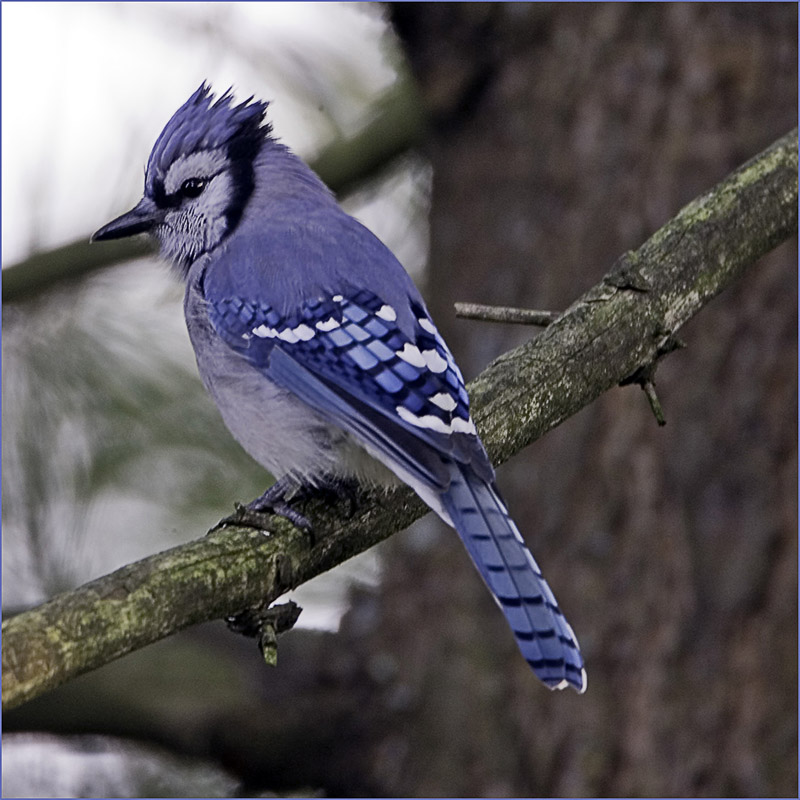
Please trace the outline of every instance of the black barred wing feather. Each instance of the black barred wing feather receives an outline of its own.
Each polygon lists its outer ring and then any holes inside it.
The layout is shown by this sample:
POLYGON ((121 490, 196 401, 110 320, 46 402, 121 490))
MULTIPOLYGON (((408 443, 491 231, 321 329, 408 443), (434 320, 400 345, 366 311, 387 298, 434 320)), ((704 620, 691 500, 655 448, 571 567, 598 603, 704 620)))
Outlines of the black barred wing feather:
POLYGON ((493 480, 493 471, 470 418, 468 397, 462 376, 445 344, 422 307, 411 301, 417 326, 409 336, 397 324, 397 311, 371 292, 360 290, 344 295, 310 299, 292 314, 281 314, 270 306, 233 297, 215 301, 208 307, 213 326, 233 348, 277 382, 295 392, 319 412, 380 448, 406 468, 417 461, 413 472, 439 492, 447 488, 450 473, 441 465, 441 455, 469 465, 485 480, 493 480))

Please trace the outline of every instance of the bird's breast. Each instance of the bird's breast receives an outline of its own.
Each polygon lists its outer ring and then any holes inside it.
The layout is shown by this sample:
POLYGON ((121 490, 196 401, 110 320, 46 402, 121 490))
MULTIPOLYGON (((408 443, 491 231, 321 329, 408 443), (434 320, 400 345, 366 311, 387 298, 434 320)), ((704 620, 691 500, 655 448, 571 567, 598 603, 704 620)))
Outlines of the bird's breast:
POLYGON ((276 384, 229 346, 215 331, 209 320, 204 299, 197 283, 189 279, 184 304, 187 327, 202 381, 217 405, 225 423, 234 437, 250 455, 277 479, 290 472, 303 481, 312 482, 322 476, 353 477, 379 483, 391 482, 391 473, 364 450, 349 433, 330 423, 294 395, 276 384))

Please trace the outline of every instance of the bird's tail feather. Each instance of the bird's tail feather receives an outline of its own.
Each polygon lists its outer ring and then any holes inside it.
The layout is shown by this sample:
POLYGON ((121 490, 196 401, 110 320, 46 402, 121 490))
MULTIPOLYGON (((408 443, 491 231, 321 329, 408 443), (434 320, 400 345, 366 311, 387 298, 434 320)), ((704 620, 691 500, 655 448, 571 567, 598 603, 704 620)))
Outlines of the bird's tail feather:
POLYGON ((516 637, 519 648, 537 676, 552 690, 570 685, 582 694, 586 687, 586 675, 576 637, 559 608, 554 596, 521 536, 496 488, 478 477, 466 466, 451 461, 454 476, 448 491, 441 496, 442 502, 476 566, 501 608, 516 637))

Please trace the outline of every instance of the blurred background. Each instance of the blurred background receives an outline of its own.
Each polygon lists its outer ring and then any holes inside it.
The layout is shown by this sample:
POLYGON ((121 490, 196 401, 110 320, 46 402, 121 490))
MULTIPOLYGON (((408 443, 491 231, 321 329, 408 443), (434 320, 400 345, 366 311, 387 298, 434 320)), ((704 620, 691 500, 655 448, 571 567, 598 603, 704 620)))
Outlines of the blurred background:
MULTIPOLYGON (((149 149, 166 121, 202 81, 269 100, 276 135, 320 170, 348 209, 384 239, 414 276, 468 380, 498 355, 536 334, 530 329, 455 320, 452 303, 465 300, 562 310, 689 201, 797 124, 797 8, 795 4, 7 3, 2 6, 3 377, 2 381, 3 605, 8 615, 158 550, 198 537, 238 502, 255 498, 270 478, 232 441, 198 379, 182 317, 180 285, 138 244, 134 259, 86 241, 92 231, 137 201, 149 149)), ((498 470, 500 487, 582 644, 589 675, 588 694, 550 693, 534 680, 455 535, 430 517, 292 595, 304 608, 298 628, 281 638, 278 668, 267 670, 254 644, 211 622, 126 657, 3 716, 3 796, 62 796, 797 796, 797 245, 795 239, 769 254, 679 333, 689 347, 662 362, 656 379, 669 424, 660 430, 637 388, 614 389, 498 470)))

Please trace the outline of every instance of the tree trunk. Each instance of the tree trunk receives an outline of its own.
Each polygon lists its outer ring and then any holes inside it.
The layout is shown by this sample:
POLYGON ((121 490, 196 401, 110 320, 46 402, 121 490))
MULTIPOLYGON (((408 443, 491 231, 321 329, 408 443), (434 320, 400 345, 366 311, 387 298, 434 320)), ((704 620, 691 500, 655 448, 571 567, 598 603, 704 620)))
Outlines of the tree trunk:
MULTIPOLYGON (((590 680, 587 695, 549 694, 534 681, 454 534, 427 526, 393 542, 380 609, 371 649, 391 668, 385 695, 387 718, 373 748, 375 789, 389 795, 794 795, 797 788, 796 734, 797 670, 796 246, 783 246, 681 333, 689 348, 665 360, 656 378, 669 425, 658 428, 639 390, 613 390, 500 470, 499 485, 583 646, 590 680)), ((466 375, 532 334, 530 329, 454 320, 451 305, 457 300, 560 309, 605 272, 618 254, 637 245, 692 197, 796 123, 796 6, 679 5, 396 4, 391 8, 433 121, 426 150, 433 167, 429 304, 466 375)))

